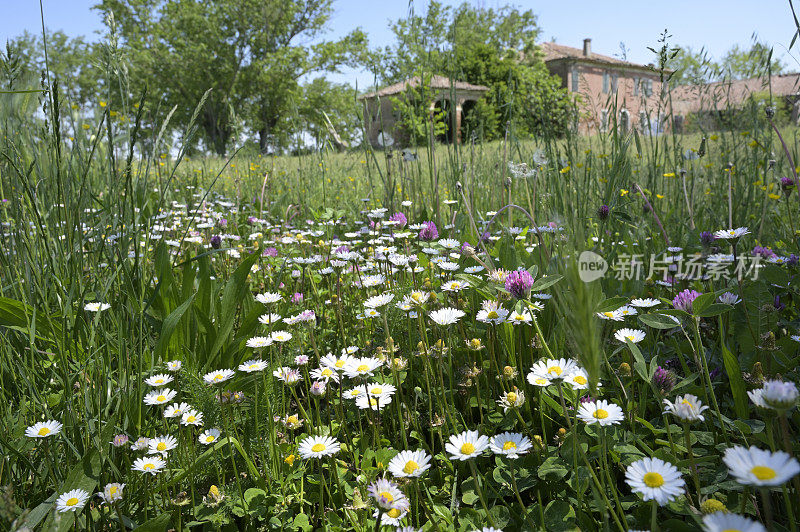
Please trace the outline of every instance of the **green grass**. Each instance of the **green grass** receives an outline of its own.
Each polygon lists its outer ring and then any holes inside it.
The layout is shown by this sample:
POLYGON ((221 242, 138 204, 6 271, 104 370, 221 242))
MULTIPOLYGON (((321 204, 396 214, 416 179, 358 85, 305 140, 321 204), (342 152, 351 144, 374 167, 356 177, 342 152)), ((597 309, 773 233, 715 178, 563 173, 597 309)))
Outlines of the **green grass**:
MULTIPOLYGON (((649 527, 652 519, 666 530, 698 529, 702 502, 710 497, 777 530, 796 530, 799 491, 794 480, 763 494, 733 481, 721 459, 727 447, 749 445, 797 453, 798 409, 782 414, 754 407, 744 392, 759 388, 764 377, 797 381, 797 266, 769 264, 756 278, 689 280, 663 287, 646 269, 639 278, 581 282, 576 256, 591 249, 613 265, 635 252, 664 261, 668 246, 681 246, 687 256, 701 250, 699 232, 746 226, 752 231, 736 246, 739 257, 761 244, 786 257, 797 253, 797 189, 782 193, 779 179, 794 173, 775 132, 754 116, 751 128, 683 136, 604 135, 585 138, 524 140, 415 149, 419 160, 403 162, 399 151, 319 152, 297 157, 186 158, 170 155, 157 139, 137 139, 136 123, 87 122, 72 141, 58 128, 6 114, 0 150, 0 220, 0 418, 7 429, 0 434, 3 527, 158 530, 176 528, 367 530, 376 527, 368 484, 387 474, 388 461, 400 450, 425 450, 435 465, 418 481, 402 481, 399 488, 411 501, 405 524, 432 530, 471 530, 492 524, 507 529, 620 529, 649 527), (346 376, 319 397, 312 394, 310 372, 326 354, 348 348, 387 361, 371 379, 398 388, 382 412, 359 410, 343 393, 364 384, 346 376), (435 220, 441 236, 469 242, 477 249, 458 258, 458 274, 435 268, 424 245, 415 236, 391 242, 388 225, 369 235, 354 234, 370 220, 363 212, 381 207, 406 214, 410 223, 435 220), (208 448, 198 442, 199 429, 179 425, 142 400, 152 388, 143 381, 173 360, 183 361, 171 387, 204 417, 204 428, 219 427, 221 438, 208 448), (655 512, 624 481, 626 467, 642 457, 657 457, 679 467, 686 491, 655 512), (466 429, 493 436, 509 430, 531 438, 533 449, 518 459, 483 455, 464 464, 448 457, 445 442, 466 429), (163 471, 152 477, 130 469, 143 453, 109 444, 117 434, 152 437, 170 433, 179 440, 163 471), (551 357, 576 359, 598 387, 585 392, 566 385, 535 386, 525 379, 535 362, 551 357), (646 311, 618 323, 597 318, 640 296, 670 301, 684 287, 704 292, 690 311, 646 311), (553 299, 511 298, 503 285, 463 269, 480 264, 533 273, 535 292, 547 292, 553 299), (55 497, 77 487, 94 494, 111 481, 127 484, 119 504, 100 506, 96 497, 78 512, 54 513, 55 497), (622 422, 602 430, 574 416, 581 394, 612 401, 622 409, 622 422), (474 319, 485 299, 521 313, 536 300, 543 305, 530 325, 488 324, 474 319), (709 406, 704 420, 682 428, 674 416, 663 415, 663 401, 690 392, 709 406), (330 435, 343 444, 334 458, 301 460, 297 446, 310 435, 330 435), (238 373, 219 387, 205 384, 204 373, 233 368, 254 357, 269 363, 264 373, 238 373), (355 272, 336 264, 333 273, 322 271, 335 249, 345 244, 362 255, 355 272), (313 309, 314 325, 264 325, 257 318, 269 311, 288 317, 313 309), (416 318, 393 306, 414 289, 434 292, 416 318), (64 423, 60 434, 43 439, 25 437, 25 428, 48 418, 64 423), (420 271, 393 271, 382 255, 390 244, 398 253, 415 258, 420 271), (467 313, 455 326, 437 326, 428 313, 450 305, 467 313), (387 292, 396 297, 377 317, 363 320, 366 298, 387 292), (254 348, 246 342, 278 328, 291 331, 292 341, 254 348), (638 345, 613 339, 621 325, 646 331, 638 345), (272 375, 281 366, 298 367, 300 383, 289 387, 272 375), (516 388, 526 402, 505 412, 496 402, 516 388), (524 162, 536 171, 528 178, 514 178, 507 164, 524 162), (375 287, 360 286, 365 276, 381 271, 386 281, 375 287), (732 306, 715 301, 726 290, 744 300, 732 306), (279 292, 279 303, 259 304, 254 295, 279 292), (83 310, 89 301, 111 304, 100 313, 83 310), (469 290, 447 291, 453 279, 470 283, 469 290), (208 246, 213 235, 229 235, 218 250, 208 246), (304 425, 291 429, 284 420, 296 414, 304 425), (483 230, 492 233, 485 250, 477 244, 483 230), (308 356, 309 366, 296 366, 295 356, 308 356), (607 220, 597 214, 602 204, 611 208, 607 220), (672 368, 666 378, 656 367, 672 368), (277 256, 260 254, 273 246, 277 256)), ((799 153, 796 129, 780 130, 794 161, 799 153)), ((731 246, 717 241, 718 253, 728 253, 731 246)))

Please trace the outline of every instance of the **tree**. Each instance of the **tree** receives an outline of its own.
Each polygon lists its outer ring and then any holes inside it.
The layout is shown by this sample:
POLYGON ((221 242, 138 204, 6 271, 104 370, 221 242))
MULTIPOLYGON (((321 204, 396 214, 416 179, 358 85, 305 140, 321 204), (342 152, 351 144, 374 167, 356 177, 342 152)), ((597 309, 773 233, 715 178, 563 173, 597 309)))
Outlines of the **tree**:
POLYGON ((311 46, 307 43, 323 33, 331 11, 331 0, 102 0, 96 7, 106 15, 113 15, 128 51, 133 86, 140 92, 146 84, 150 90, 150 108, 159 110, 155 118, 163 120, 174 106, 175 112, 172 119, 176 125, 187 126, 196 105, 211 88, 199 117, 205 146, 221 156, 226 152, 238 125, 259 134, 262 150, 279 139, 278 123, 289 110, 292 99, 301 90, 300 79, 309 73, 334 70, 344 64, 353 64, 359 60, 359 50, 366 47, 366 36, 358 29, 336 42, 324 41, 311 46))
POLYGON ((717 78, 719 71, 719 65, 709 55, 705 49, 696 51, 689 47, 678 47, 672 50, 665 66, 668 70, 675 71, 670 80, 672 85, 702 84, 707 83, 717 78))
POLYGON ((746 79, 765 75, 769 72, 774 75, 783 72, 784 67, 780 60, 773 57, 772 48, 762 43, 755 41, 749 50, 745 50, 736 45, 725 54, 720 62, 720 69, 723 75, 735 79, 746 79))
MULTIPOLYGON (((534 13, 507 6, 497 9, 477 8, 465 3, 453 9, 436 0, 432 0, 424 14, 410 13, 408 17, 391 23, 390 27, 396 37, 396 43, 384 49, 381 77, 384 83, 393 83, 416 75, 439 74, 455 79, 488 86, 490 91, 465 119, 465 130, 480 130, 486 139, 500 137, 506 124, 512 124, 520 135, 549 132, 562 132, 571 121, 571 100, 557 78, 552 77, 541 59, 536 53, 535 40, 539 30, 534 13)), ((426 129, 406 124, 407 129, 414 131, 426 129)), ((415 115, 425 119, 424 109, 415 115)))

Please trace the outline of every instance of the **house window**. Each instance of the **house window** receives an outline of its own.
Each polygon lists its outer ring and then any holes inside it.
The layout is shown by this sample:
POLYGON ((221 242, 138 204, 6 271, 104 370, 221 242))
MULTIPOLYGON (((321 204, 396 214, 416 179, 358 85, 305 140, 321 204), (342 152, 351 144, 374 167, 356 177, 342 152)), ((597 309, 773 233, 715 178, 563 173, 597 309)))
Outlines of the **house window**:
POLYGON ((571 88, 572 92, 578 92, 579 90, 579 73, 577 68, 573 68, 571 74, 571 88))
POLYGON ((640 80, 638 77, 634 77, 633 80, 634 81, 633 92, 634 96, 638 96, 639 92, 639 88, 640 80))
POLYGON ((647 113, 644 111, 640 111, 639 116, 639 126, 642 132, 645 132, 649 130, 648 119, 647 113))
POLYGON ((644 81, 644 93, 646 97, 648 97, 652 96, 653 90, 653 83, 652 79, 648 79, 644 81))
POLYGON ((618 76, 617 74, 613 74, 611 78, 611 90, 612 92, 616 92, 618 87, 618 76))
POLYGON ((609 91, 609 74, 605 72, 603 73, 602 92, 607 94, 609 91))

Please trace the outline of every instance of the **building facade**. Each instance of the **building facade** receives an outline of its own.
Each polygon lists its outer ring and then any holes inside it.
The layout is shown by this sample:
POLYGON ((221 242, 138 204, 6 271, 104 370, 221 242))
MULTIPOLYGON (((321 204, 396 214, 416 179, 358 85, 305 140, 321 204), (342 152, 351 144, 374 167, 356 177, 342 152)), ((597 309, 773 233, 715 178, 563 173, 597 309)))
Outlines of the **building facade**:
POLYGON ((563 85, 569 92, 581 96, 577 129, 581 134, 594 133, 616 127, 624 133, 636 128, 645 133, 657 133, 664 130, 667 112, 663 108, 661 96, 662 86, 660 73, 650 65, 642 65, 603 55, 593 53, 590 39, 586 38, 581 49, 550 42, 540 44, 544 61, 550 73, 559 77, 563 85))
MULTIPOLYGON (((420 88, 420 78, 416 76, 406 80, 357 97, 363 104, 365 135, 371 145, 378 147, 405 146, 408 140, 407 135, 399 123, 401 118, 395 104, 396 99, 402 97, 411 89, 420 88)), ((469 112, 471 108, 490 88, 484 86, 474 85, 460 81, 453 81, 443 76, 433 75, 425 88, 417 93, 426 95, 427 100, 426 105, 430 113, 445 111, 447 130, 439 140, 447 142, 461 142, 461 126, 464 114, 469 112)))

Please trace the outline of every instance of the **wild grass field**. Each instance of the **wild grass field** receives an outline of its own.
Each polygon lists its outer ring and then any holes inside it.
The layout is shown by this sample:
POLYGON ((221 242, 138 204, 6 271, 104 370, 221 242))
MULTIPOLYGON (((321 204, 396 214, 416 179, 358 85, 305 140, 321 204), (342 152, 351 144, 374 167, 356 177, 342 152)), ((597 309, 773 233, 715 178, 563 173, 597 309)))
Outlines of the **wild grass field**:
POLYGON ((43 121, 4 114, 0 144, 0 418, 5 429, 0 432, 0 523, 10 530, 603 530, 797 530, 800 511, 798 376, 798 141, 796 128, 775 128, 763 113, 733 129, 691 135, 612 132, 592 137, 551 138, 422 146, 411 150, 322 150, 298 156, 191 157, 156 134, 144 139, 137 116, 121 123, 107 108, 93 120, 66 124, 63 102, 48 95, 43 121))

